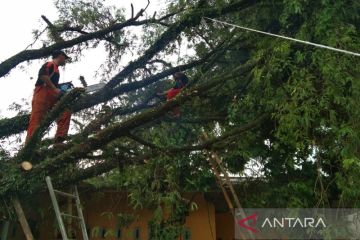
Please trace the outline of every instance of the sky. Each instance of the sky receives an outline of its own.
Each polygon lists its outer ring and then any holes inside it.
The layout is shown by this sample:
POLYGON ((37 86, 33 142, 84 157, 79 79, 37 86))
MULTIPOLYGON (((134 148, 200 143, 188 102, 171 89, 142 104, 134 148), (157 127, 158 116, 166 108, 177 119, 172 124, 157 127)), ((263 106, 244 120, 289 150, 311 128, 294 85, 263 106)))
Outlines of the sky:
MULTIPOLYGON (((37 29, 43 30, 46 26, 41 18, 41 14, 53 21, 57 19, 57 11, 52 0, 34 0, 30 1, 18 0, 12 0, 10 1, 0 1, 0 27, 2 34, 0 41, 0 62, 1 62, 21 51, 25 49, 33 40, 32 30, 37 29)), ((38 71, 45 60, 33 60, 29 64, 23 63, 11 71, 9 75, 0 78, 0 117, 11 117, 17 114, 17 112, 8 110, 9 105, 15 102, 21 103, 24 109, 30 109, 29 104, 31 100, 35 82, 37 78, 38 71)), ((83 75, 89 84, 99 83, 100 79, 95 78, 95 73, 103 62, 106 56, 103 49, 101 47, 88 51, 81 59, 81 61, 67 65, 60 69, 61 78, 59 82, 73 81, 74 85, 81 86, 78 80, 79 76, 83 75)), ((130 16, 130 4, 133 3, 135 12, 146 6, 148 0, 106 0, 106 3, 112 5, 126 9, 127 16, 130 16)), ((152 0, 146 12, 151 16, 154 11, 158 11, 165 4, 166 0, 152 0)))

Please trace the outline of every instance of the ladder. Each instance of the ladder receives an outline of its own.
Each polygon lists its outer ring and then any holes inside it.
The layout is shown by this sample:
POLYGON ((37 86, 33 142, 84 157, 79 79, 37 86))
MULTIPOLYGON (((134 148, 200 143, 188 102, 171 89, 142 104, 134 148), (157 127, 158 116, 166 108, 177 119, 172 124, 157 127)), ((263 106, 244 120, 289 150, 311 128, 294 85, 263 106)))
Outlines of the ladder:
MULTIPOLYGON (((232 196, 232 197, 235 202, 237 208, 241 210, 242 208, 238 197, 226 169, 225 168, 222 163, 221 159, 216 152, 209 150, 208 151, 208 161, 212 169, 212 170, 215 174, 216 179, 222 191, 229 208, 232 214, 235 216, 234 207, 231 200, 229 195, 233 195, 232 196), (230 194, 227 192, 226 188, 227 186, 230 190, 230 194), (220 177, 222 173, 223 177, 220 177)), ((206 133, 204 131, 203 133, 203 141, 207 141, 209 139, 206 133)))
MULTIPOLYGON (((234 187, 231 181, 228 173, 226 169, 223 165, 222 161, 218 154, 215 151, 209 150, 207 151, 208 159, 207 159, 216 178, 217 182, 221 189, 229 209, 235 220, 236 220, 237 214, 243 218, 246 218, 246 215, 242 207, 234 187), (230 197, 230 194, 235 204, 238 212, 235 212, 234 206, 230 197), (228 194, 227 188, 231 191, 228 194), (221 173, 223 176, 222 178, 221 173)), ((202 141, 204 142, 210 139, 204 131, 202 134, 202 141)), ((250 239, 255 239, 252 233, 250 231, 250 239)))
POLYGON ((76 186, 74 186, 74 193, 68 193, 57 190, 54 189, 51 180, 50 176, 46 176, 46 180, 47 186, 49 190, 50 195, 55 212, 58 224, 60 229, 61 235, 63 240, 72 240, 68 238, 67 234, 63 220, 63 217, 72 218, 79 221, 81 227, 82 235, 84 240, 89 240, 83 215, 79 196, 78 191, 76 186), (76 201, 75 202, 77 210, 77 216, 61 212, 59 206, 56 196, 56 194, 65 197, 66 197, 76 201))

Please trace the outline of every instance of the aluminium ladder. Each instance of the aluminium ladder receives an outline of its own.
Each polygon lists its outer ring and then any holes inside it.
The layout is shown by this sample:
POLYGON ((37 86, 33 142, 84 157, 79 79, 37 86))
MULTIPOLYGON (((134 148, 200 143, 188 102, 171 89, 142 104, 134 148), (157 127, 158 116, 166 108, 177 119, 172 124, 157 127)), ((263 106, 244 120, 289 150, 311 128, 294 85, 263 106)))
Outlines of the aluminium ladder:
POLYGON ((62 216, 63 217, 73 218, 79 221, 80 223, 82 234, 84 240, 89 240, 83 215, 80 200, 78 191, 76 185, 74 188, 74 193, 68 193, 57 190, 54 189, 51 180, 50 176, 46 176, 46 181, 54 208, 58 224, 60 229, 61 235, 63 240, 72 240, 68 238, 62 216), (75 202, 77 210, 77 216, 61 212, 59 206, 56 196, 56 194, 65 197, 75 200, 75 202))

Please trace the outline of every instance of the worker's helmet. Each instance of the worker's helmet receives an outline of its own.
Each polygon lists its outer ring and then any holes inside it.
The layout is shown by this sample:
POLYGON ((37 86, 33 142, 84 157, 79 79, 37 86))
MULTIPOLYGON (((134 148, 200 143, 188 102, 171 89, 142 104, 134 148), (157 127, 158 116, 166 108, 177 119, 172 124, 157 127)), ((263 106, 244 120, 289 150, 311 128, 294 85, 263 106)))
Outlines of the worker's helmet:
POLYGON ((189 81, 188 77, 182 72, 177 72, 173 74, 173 76, 175 80, 180 82, 184 87, 189 81))
POLYGON ((66 60, 71 58, 63 51, 59 50, 54 50, 52 53, 52 58, 54 59, 61 55, 62 55, 64 56, 66 60))

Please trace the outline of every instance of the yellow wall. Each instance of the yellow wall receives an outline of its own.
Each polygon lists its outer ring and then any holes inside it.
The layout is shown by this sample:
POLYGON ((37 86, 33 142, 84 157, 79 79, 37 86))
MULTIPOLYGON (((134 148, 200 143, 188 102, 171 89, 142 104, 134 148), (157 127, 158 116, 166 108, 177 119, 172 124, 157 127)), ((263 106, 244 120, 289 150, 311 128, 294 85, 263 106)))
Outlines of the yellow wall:
MULTIPOLYGON (((85 193, 80 196, 83 207, 83 211, 87 227, 91 229, 102 227, 101 228, 114 231, 117 227, 117 213, 136 215, 140 216, 127 228, 122 230, 122 240, 133 240, 135 227, 140 229, 140 239, 144 240, 148 240, 148 222, 152 216, 152 210, 142 210, 134 212, 128 205, 126 193, 122 192, 108 191, 107 192, 91 193, 85 193)), ((216 217, 214 205, 206 201, 201 193, 197 193, 193 201, 197 204, 198 209, 190 213, 188 217, 186 218, 185 227, 191 231, 191 240, 217 240, 217 231, 224 233, 216 224, 216 217)), ((50 207, 46 214, 45 221, 42 221, 40 225, 40 240, 47 240, 56 239, 54 236, 54 226, 56 224, 52 208, 50 207)), ((89 236, 93 240, 99 240, 104 238, 89 236)), ((183 197, 190 199, 192 195, 188 194, 183 197)), ((49 203, 50 203, 50 198, 43 201, 49 203)), ((112 237, 106 238, 112 240, 118 238, 112 237)), ((79 235, 76 239, 81 239, 79 235)))
POLYGON ((216 239, 216 232, 215 213, 215 209, 213 204, 208 202, 204 199, 202 194, 198 194, 194 200, 198 207, 196 211, 190 213, 189 217, 187 217, 185 225, 187 227, 191 230, 191 240, 204 239, 209 240, 216 239))
POLYGON ((234 239, 234 235, 235 229, 233 217, 231 213, 217 213, 215 218, 216 224, 217 240, 232 240, 234 239))

